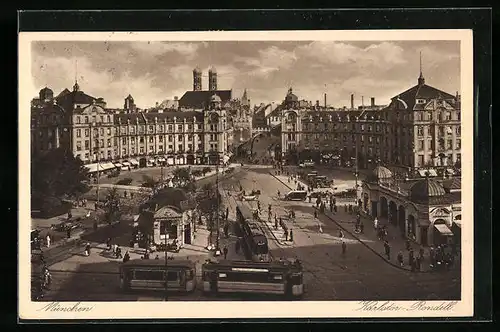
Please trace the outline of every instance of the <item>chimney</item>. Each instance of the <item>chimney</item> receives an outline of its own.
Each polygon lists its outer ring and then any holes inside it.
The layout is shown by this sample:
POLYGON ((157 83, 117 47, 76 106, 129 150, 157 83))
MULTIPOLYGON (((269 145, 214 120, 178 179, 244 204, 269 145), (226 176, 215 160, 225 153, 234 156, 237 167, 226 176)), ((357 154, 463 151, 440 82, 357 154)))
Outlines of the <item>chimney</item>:
POLYGON ((317 100, 316 103, 316 107, 319 108, 320 104, 319 105, 319 100, 317 100))
POLYGON ((174 96, 174 101, 177 101, 178 100, 178 96, 174 96))
POLYGON ((371 97, 371 106, 374 107, 375 105, 375 98, 373 97, 371 97))
POLYGON ((351 109, 354 109, 354 94, 351 94, 351 109))
POLYGON ((326 109, 327 105, 327 95, 325 92, 324 97, 324 106, 326 109))

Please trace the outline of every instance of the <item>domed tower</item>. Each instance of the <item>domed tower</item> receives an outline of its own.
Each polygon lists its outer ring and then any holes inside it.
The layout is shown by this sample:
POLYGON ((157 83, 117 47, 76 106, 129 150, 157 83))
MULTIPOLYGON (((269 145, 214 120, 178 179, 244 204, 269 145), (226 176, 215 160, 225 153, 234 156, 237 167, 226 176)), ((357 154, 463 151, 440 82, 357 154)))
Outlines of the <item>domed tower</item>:
POLYGON ((41 102, 48 102, 52 100, 53 98, 53 91, 50 89, 46 87, 42 89, 41 89, 39 93, 39 98, 41 102))
POLYGON ((410 189, 410 196, 413 201, 419 203, 429 203, 433 198, 445 196, 446 192, 444 188, 441 184, 434 180, 428 178, 416 182, 410 189))
POLYGON ((209 91, 213 91, 217 90, 217 72, 215 68, 213 66, 209 71, 209 91))
POLYGON ((199 67, 196 67, 193 71, 193 91, 202 91, 202 73, 199 67))
POLYGON ((210 109, 219 109, 221 105, 221 98, 217 95, 215 94, 211 97, 210 102, 210 109))

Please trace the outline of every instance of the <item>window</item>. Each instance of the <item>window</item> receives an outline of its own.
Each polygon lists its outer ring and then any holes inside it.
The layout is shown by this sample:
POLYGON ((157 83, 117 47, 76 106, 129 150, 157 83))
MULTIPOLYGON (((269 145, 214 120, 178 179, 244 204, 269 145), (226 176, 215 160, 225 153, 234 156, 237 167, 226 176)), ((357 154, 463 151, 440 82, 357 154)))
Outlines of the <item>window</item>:
POLYGON ((418 155, 418 164, 419 166, 423 166, 424 164, 424 155, 418 155))
POLYGON ((461 112, 457 112, 456 115, 457 113, 457 120, 460 121, 461 121, 461 112))
POLYGON ((100 135, 104 135, 104 128, 100 128, 100 135))
POLYGON ((461 149, 461 139, 456 139, 456 149, 461 149))
POLYGON ((202 149, 202 144, 198 144, 198 150, 201 151, 202 149))
POLYGON ((111 128, 107 128, 107 135, 111 135, 111 128))
POLYGON ((107 154, 108 159, 111 159, 112 156, 111 155, 112 151, 110 149, 109 151, 108 149, 107 154))
POLYGON ((81 151, 82 145, 81 146, 81 141, 77 141, 76 144, 76 149, 77 151, 81 151))
POLYGON ((193 135, 188 135, 188 141, 192 141, 193 139, 193 135))
POLYGON ((89 140, 85 140, 84 147, 85 145, 85 150, 87 150, 91 147, 89 147, 90 145, 90 141, 89 140))
POLYGON ((130 127, 130 134, 135 134, 135 127, 130 127))
POLYGON ((423 136, 424 134, 424 130, 422 126, 418 126, 417 129, 417 135, 419 136, 423 136))
POLYGON ((92 116, 92 123, 95 123, 96 121, 96 116, 94 116, 96 115, 92 116))
MULTIPOLYGON (((362 125, 361 123, 361 131, 364 131, 364 127, 365 128, 363 123, 362 125)), ((347 129, 347 125, 346 128, 344 129, 347 129)))
POLYGON ((159 145, 159 151, 163 151, 163 145, 159 145))
MULTIPOLYGON (((366 141, 363 139, 365 138, 364 135, 361 135, 361 142, 362 142, 366 141)), ((354 134, 353 136, 353 142, 355 139, 354 134)))
POLYGON ((159 142, 163 142, 163 136, 159 136, 159 142))
POLYGON ((368 132, 371 132, 372 131, 372 127, 370 124, 368 127, 368 132))
POLYGON ((100 141, 100 147, 103 148, 104 146, 104 141, 102 138, 100 141))
POLYGON ((149 137, 149 143, 154 143, 154 139, 151 135, 151 137, 149 137))
POLYGON ((76 119, 76 123, 79 124, 81 123, 81 120, 80 116, 77 116, 76 119))
POLYGON ((171 125, 168 125, 168 131, 171 132, 173 131, 173 125, 169 124, 171 125))
POLYGON ((455 132, 457 136, 460 136, 461 134, 461 128, 462 127, 458 126, 455 128, 455 132))
POLYGON ((178 151, 182 151, 183 149, 182 144, 179 144, 178 147, 178 151))
POLYGON ((110 147, 112 146, 112 142, 111 139, 107 139, 107 146, 110 147))
POLYGON ((126 148, 123 148, 122 151, 122 155, 126 155, 126 150, 127 152, 126 148))
POLYGON ((154 126, 150 125, 149 128, 149 132, 153 132, 154 130, 154 126))
POLYGON ((450 139, 448 140, 447 141, 447 149, 453 149, 453 147, 452 140, 450 139))
POLYGON ((143 144, 144 142, 144 138, 142 135, 139 139, 139 143, 143 144))
POLYGON ((89 123, 89 117, 87 116, 85 116, 84 122, 87 123, 89 123))
POLYGON ((202 128, 202 124, 198 124, 198 129, 201 130, 202 128))
POLYGON ((150 145, 149 148, 150 151, 153 151, 154 146, 150 145))
POLYGON ((125 144, 127 143, 127 139, 128 138, 124 137, 122 139, 122 144, 126 145, 125 144))
POLYGON ((136 140, 135 137, 130 137, 130 139, 131 145, 135 145, 136 140))
POLYGON ((380 142, 380 137, 376 137, 376 143, 379 144, 380 142))
POLYGON ((427 142, 427 148, 432 150, 433 149, 434 149, 433 145, 433 141, 432 139, 428 139, 427 142))
POLYGON ((108 123, 111 122, 111 119, 109 115, 107 117, 107 121, 108 123))
POLYGON ((168 145, 168 149, 171 150, 173 149, 173 145, 168 145))
POLYGON ((90 157, 89 153, 85 153, 85 159, 89 159, 89 155, 90 157))
POLYGON ((433 116, 432 112, 428 112, 427 115, 429 121, 432 121, 433 120, 433 116))
POLYGON ((182 141, 183 138, 182 135, 178 135, 178 136, 177 140, 180 141, 182 141))
POLYGON ((183 126, 180 124, 177 126, 178 130, 178 131, 182 131, 183 130, 183 126))
POLYGON ((172 135, 168 135, 168 142, 172 142, 173 140, 173 136, 172 135))
POLYGON ((443 126, 440 126, 439 129, 439 134, 440 136, 444 136, 445 131, 443 126))
POLYGON ((144 152, 144 147, 140 147, 140 153, 143 154, 144 152))
POLYGON ((192 130, 193 128, 194 127, 190 124, 188 124, 188 130, 192 130))
POLYGON ((77 129, 76 132, 76 137, 79 138, 81 137, 81 129, 77 129))
POLYGON ((159 132, 163 132, 164 130, 164 125, 160 125, 159 128, 159 132))
POLYGON ((188 151, 192 151, 192 144, 188 144, 188 151))
POLYGON ((419 140, 418 143, 418 151, 420 151, 424 150, 424 140, 419 140))
POLYGON ((100 121, 101 123, 104 122, 104 116, 100 116, 100 121))
POLYGON ((369 143, 372 143, 373 142, 373 138, 374 137, 370 136, 368 138, 369 143))

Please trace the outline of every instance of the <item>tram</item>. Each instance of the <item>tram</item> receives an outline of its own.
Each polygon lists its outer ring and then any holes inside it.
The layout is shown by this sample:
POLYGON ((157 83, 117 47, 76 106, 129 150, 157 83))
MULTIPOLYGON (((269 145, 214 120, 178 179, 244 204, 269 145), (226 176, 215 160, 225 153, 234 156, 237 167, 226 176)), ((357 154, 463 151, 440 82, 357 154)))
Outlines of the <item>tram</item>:
POLYGON ((161 290, 165 291, 165 287, 168 291, 187 292, 194 291, 196 286, 196 271, 194 262, 186 260, 170 260, 166 265, 164 260, 153 260, 135 259, 123 263, 120 267, 120 286, 123 291, 138 290, 161 290), (167 285, 164 284, 167 280, 167 285))
POLYGON ((262 261, 266 262, 270 260, 269 254, 268 243, 267 239, 261 227, 255 220, 252 211, 244 205, 239 204, 236 209, 237 222, 241 229, 243 241, 247 254, 247 258, 253 261, 262 261))
POLYGON ((203 293, 215 295, 222 293, 240 293, 271 294, 282 296, 289 300, 300 299, 304 293, 303 275, 302 266, 298 260, 280 260, 269 262, 259 262, 218 260, 208 260, 202 266, 202 271, 203 293))

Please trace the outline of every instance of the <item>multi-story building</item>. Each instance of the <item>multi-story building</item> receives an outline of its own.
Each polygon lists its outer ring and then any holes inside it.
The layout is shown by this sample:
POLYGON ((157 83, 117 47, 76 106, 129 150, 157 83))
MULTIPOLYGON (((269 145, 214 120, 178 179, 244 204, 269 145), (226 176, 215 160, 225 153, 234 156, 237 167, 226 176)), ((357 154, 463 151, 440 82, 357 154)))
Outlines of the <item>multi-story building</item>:
POLYGON ((125 100, 125 111, 108 110, 103 99, 90 96, 81 91, 76 82, 72 92, 66 89, 54 99, 52 90, 45 88, 40 91, 39 98, 33 99, 32 104, 31 144, 33 155, 53 148, 65 147, 71 151, 86 164, 105 161, 119 161, 130 158, 145 156, 162 156, 168 164, 200 164, 205 163, 216 164, 218 160, 228 160, 228 147, 230 143, 230 128, 227 117, 227 110, 223 108, 221 98, 214 92, 204 109, 180 109, 176 110, 145 112, 138 110, 130 94, 125 100))
POLYGON ((425 80, 421 72, 417 85, 392 98, 388 107, 378 107, 372 97, 371 106, 354 108, 353 99, 351 95, 351 109, 336 109, 321 107, 298 107, 297 98, 290 89, 281 106, 282 118, 282 156, 286 158, 313 159, 319 161, 326 156, 340 165, 349 166, 358 158, 358 167, 363 168, 373 168, 378 162, 396 170, 406 172, 417 171, 423 168, 428 169, 432 175, 437 172, 433 168, 451 168, 460 162, 461 155, 460 124, 460 95, 454 96, 425 84, 425 80))

